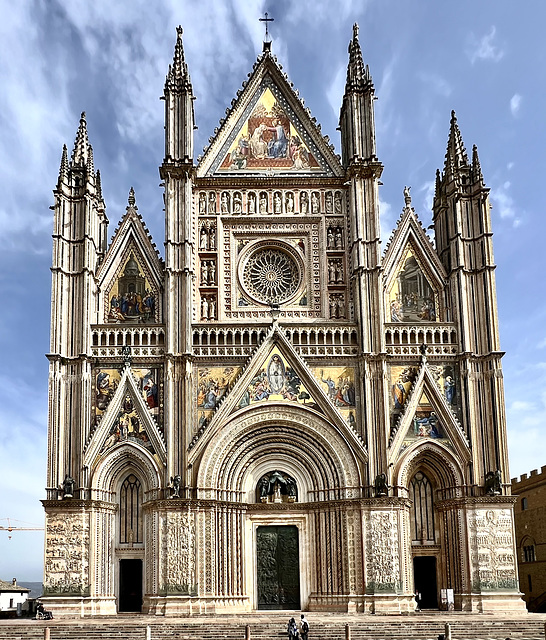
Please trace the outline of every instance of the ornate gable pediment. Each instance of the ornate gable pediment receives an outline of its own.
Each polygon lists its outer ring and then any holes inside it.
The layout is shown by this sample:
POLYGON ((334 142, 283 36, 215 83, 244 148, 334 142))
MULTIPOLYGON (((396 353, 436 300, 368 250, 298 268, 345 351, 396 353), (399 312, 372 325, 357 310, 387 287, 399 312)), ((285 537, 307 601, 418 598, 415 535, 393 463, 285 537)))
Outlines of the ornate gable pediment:
POLYGON ((424 442, 434 442, 456 452, 461 460, 470 460, 471 454, 469 442, 456 416, 438 385, 427 363, 427 358, 423 358, 421 366, 399 420, 391 432, 389 443, 389 458, 394 463, 405 449, 414 448, 424 442))
POLYGON ((163 280, 163 264, 148 232, 134 204, 130 204, 117 229, 105 257, 98 270, 97 274, 101 295, 99 306, 99 322, 112 322, 116 323, 133 322, 141 322, 156 323, 161 321, 163 280), (130 299, 126 301, 122 300, 125 296, 130 299))
POLYGON ((431 242, 411 206, 406 206, 388 245, 383 259, 384 275, 383 284, 384 288, 385 316, 388 322, 431 322, 443 320, 444 315, 442 294, 447 276, 431 242))
POLYGON ((197 170, 197 176, 242 175, 296 175, 339 176, 344 172, 329 140, 320 133, 320 128, 311 116, 272 56, 264 54, 244 88, 217 132, 200 163, 197 170))
POLYGON ((166 445, 159 427, 155 421, 137 385, 137 381, 129 366, 126 366, 122 374, 117 388, 96 429, 91 435, 87 443, 84 455, 84 464, 91 469, 95 468, 101 458, 116 447, 128 444, 132 446, 141 447, 153 456, 159 464, 166 464, 166 445))
POLYGON ((350 442, 353 449, 363 460, 368 459, 363 441, 354 427, 350 419, 329 396, 313 372, 301 358, 280 330, 275 326, 257 350, 221 406, 212 416, 201 437, 195 444, 195 456, 218 434, 220 429, 237 415, 249 411, 258 406, 288 404, 292 407, 297 406, 305 411, 312 411, 320 414, 330 422, 335 430, 341 433, 342 437, 350 442))

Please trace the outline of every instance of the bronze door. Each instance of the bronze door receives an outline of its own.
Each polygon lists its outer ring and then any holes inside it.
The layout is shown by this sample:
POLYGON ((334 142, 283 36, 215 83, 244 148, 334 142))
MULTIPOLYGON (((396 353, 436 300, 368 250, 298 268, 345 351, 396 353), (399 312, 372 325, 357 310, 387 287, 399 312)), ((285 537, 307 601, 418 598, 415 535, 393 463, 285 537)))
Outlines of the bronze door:
POLYGON ((257 531, 257 571, 258 609, 300 609, 299 555, 298 532, 297 526, 258 526, 257 531))

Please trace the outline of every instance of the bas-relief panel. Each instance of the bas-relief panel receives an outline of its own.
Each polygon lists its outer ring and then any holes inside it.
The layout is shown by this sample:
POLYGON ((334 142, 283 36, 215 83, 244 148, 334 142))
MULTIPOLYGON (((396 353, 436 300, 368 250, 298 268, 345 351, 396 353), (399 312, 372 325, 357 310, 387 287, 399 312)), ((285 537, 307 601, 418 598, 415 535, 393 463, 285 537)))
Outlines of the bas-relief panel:
POLYGON ((286 361, 276 347, 269 355, 263 366, 253 379, 238 402, 238 408, 242 408, 258 402, 275 401, 297 402, 318 410, 319 408, 295 371, 286 361))
POLYGON ((410 247, 408 247, 402 258, 395 278, 388 294, 388 301, 389 307, 387 316, 391 322, 405 322, 409 323, 430 322, 438 320, 438 310, 437 297, 410 247))
POLYGON ((89 595, 89 560, 88 556, 89 542, 89 515, 80 513, 70 513, 66 514, 55 514, 47 517, 46 532, 45 572, 43 589, 44 595, 51 595, 56 594, 85 596, 89 595))
POLYGON ((315 376, 322 384, 325 392, 332 403, 342 414, 349 425, 355 428, 357 423, 356 419, 355 376, 354 368, 350 367, 314 367, 312 370, 315 376))
POLYGON ((221 171, 231 170, 258 171, 268 170, 279 171, 305 171, 320 170, 320 165, 303 141, 298 131, 276 99, 270 89, 266 89, 263 93, 248 119, 243 125, 227 153, 219 169, 221 171))
POLYGON ((502 589, 512 589, 517 588, 518 584, 515 568, 515 561, 513 547, 513 527, 511 509, 490 509, 470 512, 468 516, 469 540, 471 549, 472 585, 473 591, 479 592, 502 589))
MULTIPOLYGON (((151 367, 147 368, 131 368, 131 372, 137 380, 137 386, 150 412, 154 417, 160 429, 162 429, 163 421, 163 379, 161 367, 151 367)), ((99 422, 115 393, 120 381, 122 372, 117 368, 96 368, 93 373, 94 379, 93 412, 95 424, 99 422)))
POLYGON ((157 293, 146 276, 134 253, 131 253, 122 268, 119 275, 115 280, 109 292, 107 315, 107 321, 115 323, 152 323, 157 321, 156 313, 157 305, 157 293))
POLYGON ((197 372, 196 403, 198 411, 198 429, 206 426, 210 420, 214 412, 224 398, 228 394, 242 370, 242 366, 228 366, 224 367, 204 367, 198 368, 197 372))

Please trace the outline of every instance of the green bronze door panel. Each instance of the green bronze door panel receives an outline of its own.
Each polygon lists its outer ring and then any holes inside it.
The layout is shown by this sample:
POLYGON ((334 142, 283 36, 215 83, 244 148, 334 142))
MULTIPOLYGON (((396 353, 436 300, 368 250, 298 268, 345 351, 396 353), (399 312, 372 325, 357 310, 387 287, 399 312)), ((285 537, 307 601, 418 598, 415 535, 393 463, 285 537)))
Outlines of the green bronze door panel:
POLYGON ((257 531, 257 569, 258 609, 300 609, 299 558, 298 530, 296 526, 258 526, 257 531))

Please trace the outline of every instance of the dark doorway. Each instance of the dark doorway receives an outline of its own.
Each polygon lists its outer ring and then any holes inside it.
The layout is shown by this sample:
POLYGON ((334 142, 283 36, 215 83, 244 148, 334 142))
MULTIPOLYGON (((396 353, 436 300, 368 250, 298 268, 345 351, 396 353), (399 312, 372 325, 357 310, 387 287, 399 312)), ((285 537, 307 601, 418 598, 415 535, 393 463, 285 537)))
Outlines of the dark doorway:
POLYGON ((415 592, 421 593, 420 609, 431 609, 438 608, 437 589, 436 564, 436 557, 432 556, 416 556, 413 560, 414 576, 415 592))
POLYGON ((119 566, 120 571, 119 584, 119 605, 118 610, 121 612, 141 612, 142 608, 142 560, 138 559, 122 559, 119 566))
POLYGON ((259 526, 257 530, 257 569, 258 609, 300 609, 299 556, 298 530, 296 526, 259 526))

